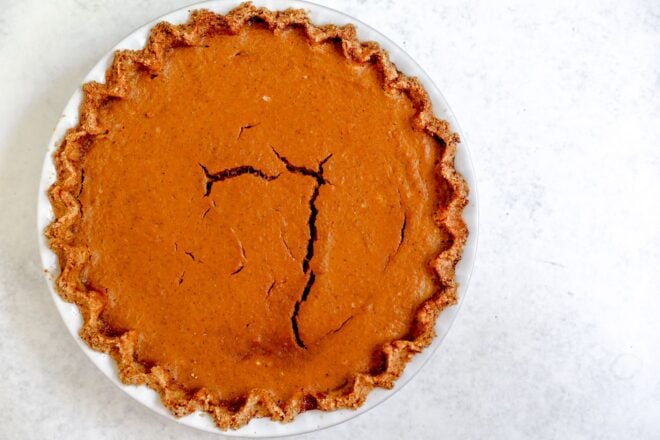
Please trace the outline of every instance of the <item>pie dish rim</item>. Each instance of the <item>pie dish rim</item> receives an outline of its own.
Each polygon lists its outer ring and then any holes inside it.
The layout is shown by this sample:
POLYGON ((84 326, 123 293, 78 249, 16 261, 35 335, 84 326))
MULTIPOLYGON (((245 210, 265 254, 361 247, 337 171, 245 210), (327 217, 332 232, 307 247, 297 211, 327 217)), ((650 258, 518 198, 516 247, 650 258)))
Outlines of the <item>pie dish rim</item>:
MULTIPOLYGON (((106 354, 93 351, 79 338, 78 331, 82 319, 75 305, 64 303, 54 287, 53 262, 54 257, 44 237, 44 228, 54 218, 45 192, 55 180, 52 156, 54 150, 59 147, 65 129, 76 126, 78 122, 78 108, 82 98, 81 90, 77 90, 67 105, 50 142, 44 165, 40 186, 38 216, 40 247, 43 264, 48 273, 48 284, 59 311, 72 334, 83 350, 112 381, 134 398, 160 414, 174 418, 160 403, 157 395, 150 398, 142 393, 133 391, 137 388, 146 391, 147 387, 132 387, 120 383, 114 361, 106 354), (99 356, 112 364, 111 369, 99 365, 99 356)), ((436 324, 437 335, 431 344, 407 363, 404 373, 396 382, 394 391, 375 388, 370 392, 367 401, 356 410, 336 410, 331 412, 307 411, 297 415, 292 422, 285 424, 275 424, 266 419, 253 419, 248 425, 241 428, 223 432, 224 435, 269 435, 285 435, 307 432, 340 423, 366 411, 392 395, 408 381, 432 355, 446 334, 458 310, 458 305, 444 310, 440 316, 446 315, 442 326, 439 318, 436 324), (310 418, 319 419, 310 423, 306 420, 297 421, 310 418), (413 369, 414 361, 422 363, 413 369), (380 397, 373 395, 385 393, 380 397)), ((315 13, 336 16, 326 21, 334 24, 348 22, 357 24, 359 41, 374 39, 389 52, 397 66, 406 73, 417 76, 431 96, 434 106, 434 114, 450 122, 453 132, 460 133, 460 129, 446 103, 433 83, 418 65, 402 50, 380 33, 351 17, 328 8, 299 1, 256 1, 256 6, 264 6, 272 10, 282 10, 288 7, 302 8, 310 12, 312 23, 325 22, 315 17, 315 13), (408 67, 401 68, 402 63, 393 56, 398 50, 399 56, 406 57, 408 67), (366 38, 360 34, 366 31, 377 38, 366 38), (338 21, 337 16, 344 19, 338 21)), ((141 27, 132 33, 105 55, 87 76, 83 82, 102 79, 116 49, 138 49, 144 46, 149 31, 157 22, 166 21, 177 24, 188 20, 190 10, 205 9, 224 13, 238 4, 216 0, 197 4, 169 13, 141 27), (179 20, 175 16, 184 18, 179 20)), ((473 262, 477 231, 476 192, 476 181, 463 135, 458 153, 462 156, 462 170, 459 165, 455 166, 463 176, 470 188, 469 204, 462 213, 470 232, 456 276, 460 284, 459 306, 465 295, 473 262)), ((211 422, 210 427, 196 423, 199 419, 193 414, 177 420, 185 424, 213 432, 219 432, 211 422)))

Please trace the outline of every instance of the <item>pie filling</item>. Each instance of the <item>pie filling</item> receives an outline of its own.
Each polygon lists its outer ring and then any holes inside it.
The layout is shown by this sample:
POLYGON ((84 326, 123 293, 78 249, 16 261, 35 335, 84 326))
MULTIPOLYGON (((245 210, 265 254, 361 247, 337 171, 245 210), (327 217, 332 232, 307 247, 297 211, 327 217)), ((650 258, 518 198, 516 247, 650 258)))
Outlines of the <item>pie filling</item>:
POLYGON ((452 273, 466 235, 460 216, 466 190, 451 166, 456 138, 436 118, 422 119, 425 102, 407 88, 384 87, 394 68, 373 56, 360 63, 345 53, 350 44, 358 45, 350 27, 313 27, 301 11, 271 12, 244 4, 225 17, 198 11, 188 25, 156 27, 149 46, 125 68, 120 55, 110 70, 107 89, 98 97, 89 86, 80 125, 69 133, 56 158, 58 181, 50 192, 57 219, 48 232, 63 268, 58 284, 61 295, 79 304, 87 323, 80 334, 93 346, 114 355, 125 383, 146 383, 160 392, 166 405, 179 415, 199 408, 210 412, 222 428, 239 426, 255 415, 288 421, 302 410, 358 406, 372 386, 391 386, 406 360, 431 340, 436 313, 456 299, 452 273))

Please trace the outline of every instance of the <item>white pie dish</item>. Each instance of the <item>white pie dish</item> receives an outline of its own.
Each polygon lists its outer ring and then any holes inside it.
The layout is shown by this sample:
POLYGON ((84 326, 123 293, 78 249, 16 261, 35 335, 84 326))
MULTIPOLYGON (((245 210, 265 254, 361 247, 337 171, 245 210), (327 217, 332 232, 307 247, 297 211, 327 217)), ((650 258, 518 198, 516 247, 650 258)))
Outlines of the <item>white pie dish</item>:
MULTIPOLYGON (((415 375, 438 348, 449 329, 465 296, 475 256, 477 237, 477 207, 476 180, 463 134, 446 102, 435 85, 410 56, 380 33, 355 19, 328 8, 296 0, 265 0, 253 2, 258 6, 264 6, 273 9, 299 8, 306 9, 315 23, 356 24, 360 40, 375 40, 386 50, 399 69, 409 75, 418 77, 431 97, 436 115, 449 121, 453 129, 463 137, 456 158, 456 167, 464 176, 470 188, 470 202, 463 213, 470 232, 462 259, 457 268, 456 275, 459 285, 459 304, 443 311, 436 324, 437 337, 430 346, 410 362, 392 390, 376 389, 371 392, 365 404, 356 410, 340 410, 331 412, 311 411, 298 415, 292 423, 282 424, 265 419, 254 419, 247 425, 237 430, 220 432, 208 415, 196 413, 176 420, 162 404, 156 392, 144 386, 130 386, 120 383, 114 361, 106 354, 93 351, 77 335, 83 320, 75 305, 64 302, 56 292, 54 282, 59 271, 57 259, 47 245, 43 230, 53 221, 53 213, 47 195, 47 190, 57 178, 52 156, 67 130, 78 123, 78 110, 83 97, 80 89, 75 92, 67 104, 50 141, 44 163, 38 197, 38 231, 42 261, 47 274, 48 284, 55 303, 67 327, 82 349, 99 369, 114 383, 133 398, 161 415, 195 428, 228 436, 270 437, 308 432, 328 427, 345 421, 369 410, 397 392, 415 375)), ((104 82, 106 68, 111 64, 114 51, 118 49, 141 49, 146 42, 150 30, 158 21, 167 21, 176 24, 186 22, 190 11, 196 9, 207 9, 224 14, 237 5, 237 2, 215 0, 197 4, 168 14, 153 21, 136 30, 114 47, 95 65, 82 82, 95 81, 104 82)))

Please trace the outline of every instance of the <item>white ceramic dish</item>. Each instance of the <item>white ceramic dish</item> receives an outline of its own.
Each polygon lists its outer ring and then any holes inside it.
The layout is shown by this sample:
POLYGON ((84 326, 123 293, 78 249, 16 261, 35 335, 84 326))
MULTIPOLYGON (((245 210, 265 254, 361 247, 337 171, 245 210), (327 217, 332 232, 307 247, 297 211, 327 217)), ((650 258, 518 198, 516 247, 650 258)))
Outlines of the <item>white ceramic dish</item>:
MULTIPOLYGON (((436 324, 437 337, 430 346, 410 362, 392 390, 376 389, 371 392, 365 404, 356 410, 341 410, 332 412, 310 411, 297 416, 292 423, 283 424, 264 419, 254 419, 248 425, 233 431, 221 432, 225 436, 268 437, 298 434, 326 428, 348 420, 373 408, 396 393, 418 372, 439 347, 455 318, 466 293, 476 253, 478 220, 476 180, 465 139, 450 108, 434 83, 415 61, 393 42, 369 26, 342 13, 308 2, 293 0, 254 0, 255 5, 274 9, 301 8, 307 10, 315 23, 356 24, 360 40, 374 40, 389 52, 391 58, 402 72, 419 78, 431 97, 435 114, 439 117, 449 121, 455 131, 463 137, 456 158, 456 167, 465 178, 470 188, 470 201, 464 212, 464 218, 471 232, 462 257, 455 274, 459 283, 459 304, 442 312, 436 324)), ((198 412, 179 419, 174 418, 161 403, 156 392, 144 386, 126 386, 119 381, 115 364, 108 355, 91 350, 77 335, 83 320, 76 306, 63 301, 55 291, 54 281, 59 272, 58 260, 48 247, 44 235, 44 229, 53 221, 53 212, 47 196, 47 190, 57 177, 52 157, 67 129, 77 125, 79 105, 82 99, 82 91, 77 89, 66 106, 50 141, 44 162, 38 197, 38 233, 41 256, 49 287, 56 306, 70 332, 82 350, 111 381, 133 398, 157 413, 183 424, 209 432, 220 433, 209 416, 198 412)), ((196 4, 167 14, 139 28, 115 46, 92 69, 82 81, 104 81, 106 70, 111 63, 114 51, 118 49, 141 49, 146 42, 149 31, 157 22, 166 21, 177 24, 187 21, 190 10, 203 8, 224 14, 237 5, 239 1, 214 0, 196 4)))

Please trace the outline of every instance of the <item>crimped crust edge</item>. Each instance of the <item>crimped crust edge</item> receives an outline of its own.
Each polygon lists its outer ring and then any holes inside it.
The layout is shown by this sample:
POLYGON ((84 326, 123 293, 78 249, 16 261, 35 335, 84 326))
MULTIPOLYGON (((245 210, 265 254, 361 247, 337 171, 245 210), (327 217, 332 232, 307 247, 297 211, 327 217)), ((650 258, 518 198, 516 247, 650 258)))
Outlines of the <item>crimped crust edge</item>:
POLYGON ((177 25, 161 22, 154 26, 144 49, 116 51, 104 83, 92 82, 83 85, 84 96, 77 126, 68 130, 54 157, 58 180, 49 188, 49 196, 56 218, 45 230, 51 249, 57 254, 61 269, 56 285, 58 293, 64 300, 77 305, 83 317, 80 335, 92 349, 110 354, 117 364, 122 383, 135 385, 144 384, 158 392, 164 405, 176 416, 183 416, 197 410, 208 412, 220 429, 236 429, 246 424, 254 417, 268 417, 275 421, 288 422, 301 412, 312 409, 327 411, 343 408, 358 408, 374 387, 391 388, 412 356, 430 344, 435 335, 434 326, 438 315, 444 308, 457 302, 457 284, 455 278, 455 267, 461 256, 469 232, 460 215, 467 203, 468 188, 462 177, 454 168, 454 159, 459 138, 450 128, 448 123, 435 117, 432 112, 430 98, 417 79, 403 75, 389 59, 388 54, 374 42, 359 42, 354 26, 314 25, 303 10, 272 11, 245 2, 225 15, 203 10, 193 11, 188 23, 177 25), (83 270, 89 259, 89 250, 84 246, 74 244, 76 225, 81 221, 81 207, 77 197, 82 184, 81 166, 84 155, 94 136, 101 135, 103 130, 98 120, 98 110, 107 100, 124 97, 129 90, 131 77, 143 70, 157 72, 162 68, 167 50, 181 46, 193 46, 212 34, 236 34, 253 20, 259 20, 275 32, 293 26, 302 28, 313 45, 329 41, 340 43, 344 56, 357 63, 370 63, 381 72, 385 91, 398 91, 406 94, 416 108, 413 124, 438 140, 444 147, 437 169, 438 178, 443 179, 451 190, 446 206, 438 207, 435 221, 451 235, 451 245, 430 262, 440 284, 437 293, 419 306, 411 332, 411 340, 394 340, 382 346, 383 369, 374 373, 356 373, 344 388, 304 395, 298 393, 284 402, 278 401, 272 392, 264 389, 254 389, 243 399, 231 402, 221 401, 206 390, 189 390, 177 383, 164 367, 143 365, 135 358, 136 331, 128 331, 119 335, 109 335, 100 316, 105 302, 105 293, 88 288, 83 281, 83 270))

